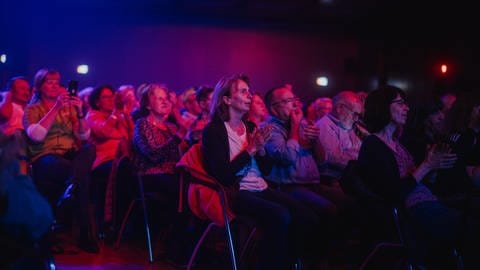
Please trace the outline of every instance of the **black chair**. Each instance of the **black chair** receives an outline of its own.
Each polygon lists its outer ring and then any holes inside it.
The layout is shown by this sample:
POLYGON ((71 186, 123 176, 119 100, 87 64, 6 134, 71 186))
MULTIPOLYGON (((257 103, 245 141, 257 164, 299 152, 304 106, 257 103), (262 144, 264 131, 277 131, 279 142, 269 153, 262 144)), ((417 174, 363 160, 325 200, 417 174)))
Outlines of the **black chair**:
MULTIPOLYGON (((373 209, 384 211, 384 216, 388 218, 390 210, 395 228, 397 241, 386 241, 378 242, 363 261, 359 268, 361 270, 366 269, 370 262, 379 251, 385 248, 401 248, 405 255, 405 265, 408 270, 423 269, 422 266, 414 263, 413 255, 415 252, 415 238, 413 230, 410 227, 407 216, 403 207, 398 206, 394 206, 387 202, 381 197, 369 189, 364 183, 357 165, 356 160, 350 160, 348 163, 340 180, 340 185, 345 192, 354 198, 361 204, 366 207, 369 211, 373 209)), ((453 248, 452 253, 456 261, 457 270, 464 270, 462 257, 456 248, 453 248)))
MULTIPOLYGON (((120 244, 125 228, 127 222, 131 214, 133 209, 138 202, 141 204, 142 210, 145 229, 146 238, 148 251, 148 260, 151 264, 154 261, 153 256, 152 242, 151 238, 150 225, 148 218, 148 213, 146 200, 146 194, 143 185, 142 176, 137 174, 138 192, 138 196, 132 199, 122 221, 116 242, 114 247, 118 249, 120 244)), ((149 200, 154 199, 159 199, 153 193, 148 193, 149 200)))
MULTIPOLYGON (((366 269, 371 261, 382 249, 389 248, 398 248, 405 251, 405 229, 400 216, 400 211, 397 207, 389 206, 385 200, 370 190, 364 183, 357 166, 356 160, 350 160, 348 163, 340 180, 340 184, 345 193, 353 197, 361 205, 365 212, 375 217, 376 220, 370 224, 376 224, 381 223, 382 225, 376 227, 389 226, 385 224, 391 223, 392 220, 389 220, 389 215, 393 216, 393 222, 395 226, 396 236, 397 241, 390 240, 377 242, 373 248, 360 265, 359 270, 366 269), (380 219, 386 219, 388 220, 377 220, 380 219)), ((413 269, 414 265, 407 259, 405 263, 408 270, 413 269)), ((381 237, 385 237, 383 234, 381 237)))

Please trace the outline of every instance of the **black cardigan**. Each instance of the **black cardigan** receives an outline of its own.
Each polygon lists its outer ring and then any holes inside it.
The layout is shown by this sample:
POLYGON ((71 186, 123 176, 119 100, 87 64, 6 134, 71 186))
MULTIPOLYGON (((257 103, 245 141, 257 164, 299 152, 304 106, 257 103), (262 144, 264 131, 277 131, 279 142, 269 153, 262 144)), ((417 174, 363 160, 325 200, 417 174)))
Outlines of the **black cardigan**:
POLYGON ((362 143, 358 158, 358 166, 359 170, 362 175, 363 180, 367 187, 384 199, 396 206, 403 205, 406 197, 415 187, 417 183, 413 176, 409 175, 401 179, 396 160, 392 151, 388 146, 375 135, 369 135, 362 143))
MULTIPOLYGON (((244 150, 236 156, 234 160, 230 161, 230 153, 228 136, 226 128, 223 121, 218 117, 216 117, 203 129, 202 144, 207 172, 215 178, 220 183, 225 186, 230 186, 234 185, 238 188, 239 179, 236 175, 240 170, 251 163, 251 158, 248 152, 244 150)), ((267 155, 264 156, 256 155, 255 158, 263 175, 268 174, 273 164, 267 155)), ((244 123, 247 129, 247 133, 251 134, 255 128, 255 124, 246 120, 244 123)))

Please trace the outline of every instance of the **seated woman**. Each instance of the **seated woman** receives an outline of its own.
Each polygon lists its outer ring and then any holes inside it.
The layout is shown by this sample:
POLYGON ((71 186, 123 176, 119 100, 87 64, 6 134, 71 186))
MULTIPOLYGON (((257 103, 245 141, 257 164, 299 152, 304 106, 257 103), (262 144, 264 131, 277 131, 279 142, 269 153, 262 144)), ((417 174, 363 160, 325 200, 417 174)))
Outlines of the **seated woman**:
MULTIPOLYGON (((87 113, 86 119, 88 124, 91 129, 90 143, 96 147, 96 158, 93 164, 91 178, 92 178, 91 189, 92 198, 95 204, 97 216, 97 221, 103 220, 103 213, 107 183, 112 167, 113 162, 116 157, 120 147, 125 147, 127 152, 129 148, 124 145, 130 144, 133 132, 133 123, 130 116, 124 113, 123 106, 115 106, 114 102, 115 94, 113 88, 107 85, 96 87, 89 96, 89 101, 91 110, 87 113)), ((100 225, 104 225, 100 221, 100 225)))
POLYGON ((153 191, 162 193, 166 197, 169 204, 169 213, 173 218, 173 230, 170 241, 168 242, 170 255, 171 259, 178 262, 183 258, 177 257, 182 255, 178 249, 182 247, 172 245, 182 244, 184 224, 184 220, 176 212, 179 196, 179 182, 175 170, 176 163, 180 160, 180 147, 187 132, 189 123, 181 119, 176 119, 177 125, 167 121, 172 109, 172 105, 168 97, 168 89, 164 86, 156 84, 147 84, 143 90, 140 101, 140 109, 134 113, 135 124, 133 141, 134 153, 134 161, 136 168, 138 174, 142 175, 142 180, 146 191, 153 191))
POLYGON ((81 146, 79 140, 87 140, 90 134, 90 130, 85 120, 85 116, 81 110, 83 102, 76 96, 71 96, 59 88, 60 76, 59 71, 44 69, 40 69, 35 76, 34 83, 37 90, 30 104, 26 106, 23 122, 29 140, 28 153, 32 161, 33 178, 41 193, 45 194, 53 207, 64 191, 66 185, 71 184, 69 191, 63 195, 63 199, 72 195, 70 191, 75 193, 76 201, 76 209, 72 212, 76 215, 80 231, 78 242, 78 246, 85 251, 94 253, 98 252, 98 246, 95 240, 92 224, 93 212, 89 202, 90 171, 95 157, 95 148, 88 145, 81 146))
POLYGON ((426 256, 434 254, 438 251, 448 251, 459 241, 461 222, 461 212, 457 209, 448 206, 442 203, 423 182, 424 177, 431 171, 451 168, 457 160, 456 155, 444 151, 436 146, 431 147, 422 162, 416 167, 411 155, 398 139, 406 122, 409 109, 405 99, 405 93, 398 88, 391 86, 387 86, 368 94, 365 105, 365 122, 368 129, 372 134, 365 138, 361 147, 358 159, 359 168, 365 183, 371 190, 383 198, 393 206, 405 208, 413 227, 417 233, 415 234, 419 244, 423 244, 425 248, 417 250, 428 252, 428 254, 417 254, 424 263, 429 264, 439 262, 438 257, 426 256), (430 261, 426 258, 435 259, 430 261))
POLYGON ((287 269, 292 260, 305 254, 300 254, 302 249, 311 248, 307 246, 307 237, 314 239, 313 229, 319 225, 319 221, 312 211, 282 192, 269 188, 262 175, 270 169, 268 158, 265 154, 264 146, 271 131, 267 128, 255 131, 255 125, 244 120, 252 102, 252 96, 249 90, 249 79, 242 75, 234 75, 220 80, 216 85, 212 99, 211 112, 212 121, 205 127, 202 139, 203 148, 207 171, 228 190, 231 208, 238 214, 252 218, 263 233, 264 237, 260 245, 259 269, 287 269))

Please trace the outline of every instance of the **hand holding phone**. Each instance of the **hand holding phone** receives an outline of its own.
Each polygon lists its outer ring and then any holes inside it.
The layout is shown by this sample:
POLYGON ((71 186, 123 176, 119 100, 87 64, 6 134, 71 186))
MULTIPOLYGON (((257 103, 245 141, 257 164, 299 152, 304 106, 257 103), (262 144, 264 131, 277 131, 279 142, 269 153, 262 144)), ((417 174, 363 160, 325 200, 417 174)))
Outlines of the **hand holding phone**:
POLYGON ((72 81, 69 81, 68 88, 67 90, 69 94, 69 96, 77 96, 78 90, 78 81, 74 80, 70 80, 72 81))

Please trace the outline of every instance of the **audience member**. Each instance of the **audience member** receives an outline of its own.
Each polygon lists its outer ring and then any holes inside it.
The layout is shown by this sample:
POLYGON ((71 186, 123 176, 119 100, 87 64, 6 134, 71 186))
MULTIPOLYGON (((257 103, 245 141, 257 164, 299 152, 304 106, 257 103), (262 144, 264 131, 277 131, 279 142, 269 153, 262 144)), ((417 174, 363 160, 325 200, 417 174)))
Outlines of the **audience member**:
POLYGON ((313 212, 284 193, 270 188, 264 179, 262 174, 269 171, 268 158, 265 154, 264 146, 270 135, 270 128, 263 128, 256 131, 253 123, 245 121, 245 117, 249 110, 252 102, 252 96, 249 90, 249 78, 243 75, 235 75, 222 78, 216 85, 212 100, 211 113, 212 121, 205 127, 202 141, 207 171, 229 190, 231 204, 236 213, 250 217, 256 221, 264 236, 260 245, 259 269, 287 269, 291 259, 303 255, 301 249, 317 250, 309 244, 309 240, 313 241, 314 229, 319 223, 313 212))
POLYGON ((98 252, 98 246, 95 240, 92 224, 93 208, 89 202, 90 171, 95 158, 95 149, 90 145, 80 145, 78 140, 87 140, 91 133, 82 110, 82 101, 76 96, 71 96, 59 88, 60 73, 54 70, 42 69, 36 73, 34 81, 37 90, 30 104, 26 106, 23 122, 28 138, 29 136, 28 153, 32 159, 33 178, 40 191, 47 196, 52 206, 56 206, 59 197, 62 201, 72 196, 77 196, 75 213, 79 227, 78 246, 82 249, 89 252, 98 252), (66 185, 70 184, 66 192, 61 196, 66 185))
POLYGON ((31 91, 30 86, 26 78, 20 76, 11 78, 7 84, 6 91, 2 93, 0 103, 0 128, 5 134, 9 135, 13 134, 17 130, 23 130, 23 126, 22 121, 24 113, 24 109, 31 97, 31 91))

